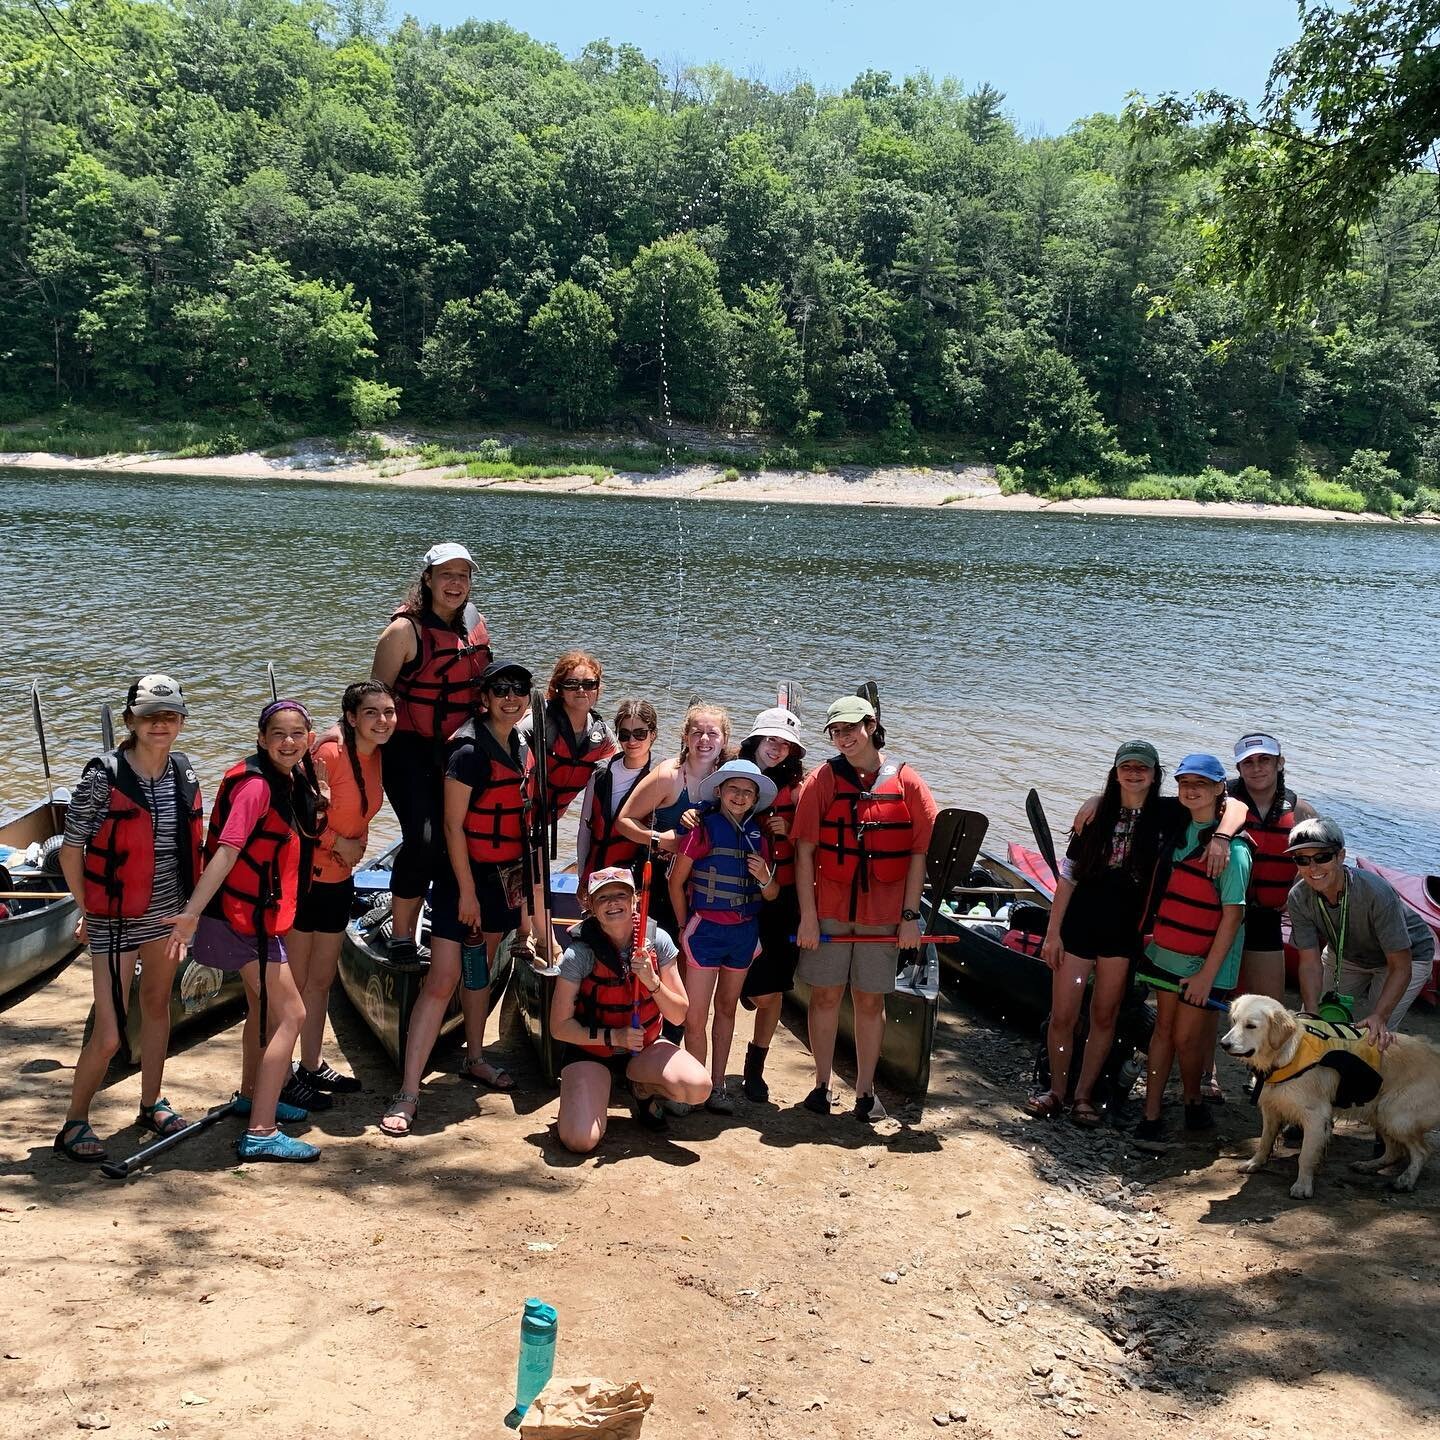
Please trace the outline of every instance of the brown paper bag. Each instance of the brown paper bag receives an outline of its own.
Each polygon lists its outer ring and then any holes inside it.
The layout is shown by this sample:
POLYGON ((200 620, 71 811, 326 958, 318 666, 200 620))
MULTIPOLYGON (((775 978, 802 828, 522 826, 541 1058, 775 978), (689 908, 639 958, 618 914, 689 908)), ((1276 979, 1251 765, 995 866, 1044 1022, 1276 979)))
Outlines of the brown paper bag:
POLYGON ((629 1381, 623 1385, 597 1378, 552 1379, 528 1409, 520 1427, 522 1440, 572 1440, 576 1437, 603 1436, 610 1440, 638 1440, 644 1417, 653 1402, 654 1394, 638 1381, 629 1381))

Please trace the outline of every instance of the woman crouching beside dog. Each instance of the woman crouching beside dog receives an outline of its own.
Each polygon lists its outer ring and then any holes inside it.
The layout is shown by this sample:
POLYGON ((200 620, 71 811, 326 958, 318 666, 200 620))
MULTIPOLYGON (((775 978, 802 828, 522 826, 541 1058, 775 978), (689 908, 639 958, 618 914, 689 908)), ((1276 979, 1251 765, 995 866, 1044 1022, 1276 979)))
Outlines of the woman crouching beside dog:
POLYGON ((1242 836, 1228 835, 1230 858, 1218 880, 1210 878, 1205 865, 1206 846, 1221 829, 1227 772, 1218 757, 1191 753, 1175 769, 1180 803, 1188 813, 1188 824, 1169 854, 1169 873, 1157 908, 1147 957, 1153 966, 1180 981, 1180 992, 1157 990, 1157 1020, 1149 1049, 1144 1117, 1134 1130, 1136 1139, 1155 1140, 1163 1134, 1163 1098, 1175 1056, 1179 1056, 1186 1130, 1211 1130, 1215 1124, 1201 1096, 1201 1080, 1215 1050, 1218 1012, 1204 1008, 1213 991, 1231 992, 1237 983, 1243 948, 1245 909, 1252 865, 1251 843, 1242 836))
POLYGON ((554 1038, 570 1047, 561 1071, 561 1095, 557 1129, 562 1144, 574 1153, 589 1153, 603 1140, 613 1083, 627 1085, 635 1118, 649 1129, 665 1126, 662 1097, 689 1106, 705 1102, 712 1086, 704 1064, 660 1034, 662 1019, 683 1026, 689 1002, 677 968, 678 951, 672 938, 649 921, 644 944, 636 946, 636 880, 630 869, 616 865, 592 872, 587 884, 589 915, 570 932, 571 941, 562 958, 552 1000, 551 1025, 554 1038))

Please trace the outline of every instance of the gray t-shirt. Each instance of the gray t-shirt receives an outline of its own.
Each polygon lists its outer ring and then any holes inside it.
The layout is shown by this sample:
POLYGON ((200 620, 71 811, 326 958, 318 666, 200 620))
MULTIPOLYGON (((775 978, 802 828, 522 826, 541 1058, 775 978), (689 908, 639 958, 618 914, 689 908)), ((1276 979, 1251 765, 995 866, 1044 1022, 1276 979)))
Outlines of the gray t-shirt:
MULTIPOLYGON (((580 939, 576 930, 572 930, 570 943, 563 953, 559 968, 560 977, 577 984, 591 974, 595 966, 595 955, 590 946, 580 939)), ((673 940, 662 928, 654 927, 653 938, 658 968, 662 970, 675 964, 678 958, 678 951, 673 940)))
POLYGON ((1413 962, 1433 961, 1434 938, 1422 918, 1403 904, 1393 887, 1379 875, 1346 865, 1347 884, 1341 896, 1342 905, 1332 906, 1302 878, 1291 888, 1287 903, 1294 945, 1299 949, 1337 948, 1334 938, 1340 935, 1343 907, 1345 923, 1341 961, 1363 969, 1385 969, 1385 953, 1410 948, 1413 962))

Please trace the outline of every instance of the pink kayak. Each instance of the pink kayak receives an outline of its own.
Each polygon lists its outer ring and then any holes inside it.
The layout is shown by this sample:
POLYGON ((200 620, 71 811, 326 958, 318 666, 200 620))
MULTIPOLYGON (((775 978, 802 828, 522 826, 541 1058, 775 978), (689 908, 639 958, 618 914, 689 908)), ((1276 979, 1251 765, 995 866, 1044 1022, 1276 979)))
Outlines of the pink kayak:
POLYGON ((1433 1006, 1440 997, 1440 875, 1411 875, 1360 857, 1356 862, 1360 868, 1379 875, 1391 884, 1407 907, 1419 915, 1435 936, 1437 953, 1430 981, 1418 997, 1433 1006))
POLYGON ((1043 856, 1036 850, 1012 842, 1007 845, 1007 857, 1011 865, 1044 891, 1047 897, 1053 896, 1056 884, 1056 877, 1043 856))

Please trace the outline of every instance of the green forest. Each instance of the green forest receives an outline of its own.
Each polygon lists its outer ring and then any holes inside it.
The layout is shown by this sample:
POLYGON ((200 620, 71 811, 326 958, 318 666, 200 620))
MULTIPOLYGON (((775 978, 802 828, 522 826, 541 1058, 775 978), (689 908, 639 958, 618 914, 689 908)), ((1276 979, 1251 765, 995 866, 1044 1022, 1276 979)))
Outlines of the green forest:
POLYGON ((798 465, 831 455, 928 464, 964 457, 997 463, 1003 483, 1063 492, 1276 500, 1407 515, 1440 508, 1440 236, 1433 177, 1399 168, 1351 219, 1343 251, 1283 304, 1267 296, 1226 228, 1225 183, 1256 153, 1226 131, 1236 116, 1090 115, 1056 138, 1019 135, 995 87, 867 71, 842 91, 768 87, 712 66, 663 66, 631 45, 598 39, 571 58, 503 24, 472 20, 451 29, 387 19, 376 0, 0 0, 0 417, 12 435, 62 433, 88 415, 156 423, 207 415, 236 447, 279 421, 364 431, 390 421, 612 430, 665 409, 702 425, 760 431, 765 464, 798 465))

